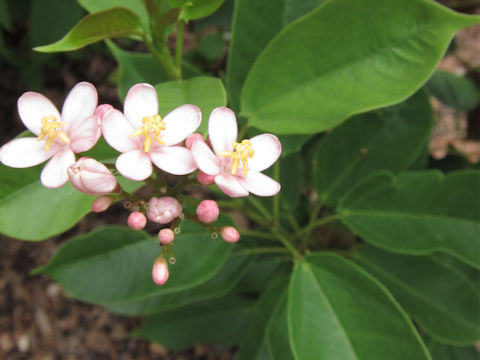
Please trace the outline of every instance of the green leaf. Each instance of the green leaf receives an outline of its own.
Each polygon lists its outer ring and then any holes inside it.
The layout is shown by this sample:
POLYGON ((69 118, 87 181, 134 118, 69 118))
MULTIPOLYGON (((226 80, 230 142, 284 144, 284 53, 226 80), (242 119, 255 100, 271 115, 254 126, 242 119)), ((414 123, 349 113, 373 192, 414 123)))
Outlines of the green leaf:
POLYGON ((302 190, 303 176, 304 174, 302 156, 297 153, 293 153, 280 160, 280 183, 282 187, 280 194, 283 201, 283 204, 287 209, 294 210, 299 202, 302 190))
POLYGON ((464 347, 456 347, 445 345, 432 340, 428 341, 425 341, 431 354, 433 360, 479 360, 480 356, 477 350, 474 346, 464 347))
POLYGON ((374 175, 361 183, 344 197, 338 208, 342 221, 352 230, 366 241, 374 245, 390 251, 415 255, 423 255, 438 251, 444 251, 475 267, 480 267, 480 244, 478 235, 480 231, 480 206, 477 195, 480 183, 480 171, 458 171, 444 175, 437 171, 405 173, 397 177, 387 173, 374 175))
POLYGON ((158 342, 171 349, 184 348, 199 343, 214 343, 229 346, 237 344, 243 336, 252 316, 252 303, 239 297, 230 297, 217 300, 194 304, 178 309, 162 313, 148 317, 142 325, 134 331, 133 335, 139 336, 150 341, 158 342))
POLYGON ((473 81, 465 77, 461 77, 449 72, 441 71, 436 71, 427 83, 426 87, 432 94, 435 97, 444 104, 455 109, 468 111, 474 108, 480 101, 480 92, 473 81))
POLYGON ((151 276, 153 262, 160 252, 157 239, 124 227, 106 227, 75 238, 64 245, 47 265, 37 269, 36 273, 47 275, 62 285, 72 297, 88 302, 106 304, 130 301, 187 289, 205 282, 216 274, 223 265, 231 250, 231 245, 219 239, 213 239, 203 228, 188 221, 181 223, 182 233, 176 236, 173 250, 177 263, 169 268, 170 277, 166 285, 160 286, 153 283, 151 276))
POLYGON ((203 18, 208 16, 214 12, 223 4, 224 0, 188 0, 190 1, 185 1, 179 16, 179 20, 180 19, 187 21, 203 18))
POLYGON ((107 39, 136 35, 143 36, 144 32, 143 27, 140 20, 136 14, 125 8, 113 8, 94 14, 88 15, 78 22, 72 30, 60 40, 49 45, 34 48, 34 50, 41 52, 53 52, 70 51, 82 48, 90 44, 107 39))
POLYGON ((90 13, 95 13, 117 7, 122 7, 130 10, 138 16, 141 20, 143 24, 145 29, 149 29, 149 15, 144 1, 134 0, 100 0, 102 1, 94 0, 76 0, 80 5, 90 13))
POLYGON ((279 360, 293 360, 294 358, 289 341, 287 317, 287 293, 286 291, 276 305, 269 322, 266 331, 266 341, 272 359, 279 360))
POLYGON ((430 359, 427 351, 418 334, 406 315, 382 285, 369 275, 353 264, 336 255, 319 253, 305 257, 305 261, 297 261, 289 286, 288 305, 288 324, 292 349, 296 359, 308 360, 353 359, 357 360, 430 359))
POLYGON ((355 261, 367 270, 388 288, 400 304, 420 326, 433 337, 442 342, 459 345, 470 344, 480 339, 480 307, 480 292, 461 272, 432 256, 410 256, 393 254, 370 246, 363 246, 358 248, 354 256, 355 261))
POLYGON ((7 0, 0 0, 0 26, 4 28, 4 29, 11 30, 12 23, 11 22, 10 13, 8 4, 7 0))
POLYGON ((320 202, 329 205, 334 204, 343 194, 368 175, 377 170, 388 170, 397 171, 405 169, 414 162, 428 140, 434 123, 430 102, 425 92, 421 91, 402 104, 389 108, 351 118, 328 134, 320 141, 315 158, 315 183, 320 202))
POLYGON ((221 80, 217 78, 202 76, 197 77, 182 81, 173 81, 165 82, 155 85, 159 101, 159 114, 165 115, 172 110, 177 107, 184 104, 192 104, 198 106, 202 113, 203 120, 197 131, 206 135, 208 123, 207 119, 211 112, 214 108, 226 105, 226 94, 221 80))
POLYGON ((272 132, 284 134, 290 133, 305 134, 331 129, 352 115, 373 109, 398 103, 414 93, 430 76, 446 49, 456 30, 478 23, 480 18, 455 13, 431 1, 425 0, 383 0, 333 0, 325 3, 309 14, 288 26, 269 43, 250 71, 242 91, 242 115, 248 117, 250 125, 272 132))

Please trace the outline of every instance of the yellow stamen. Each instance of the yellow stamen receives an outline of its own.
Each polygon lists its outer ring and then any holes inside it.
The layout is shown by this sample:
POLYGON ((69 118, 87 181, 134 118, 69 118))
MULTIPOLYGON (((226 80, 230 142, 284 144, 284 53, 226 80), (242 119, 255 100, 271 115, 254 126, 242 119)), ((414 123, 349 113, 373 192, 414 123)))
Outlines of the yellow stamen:
POLYGON ((44 148, 45 151, 48 151, 51 147, 54 141, 58 137, 63 143, 69 144, 70 140, 66 133, 59 129, 67 123, 65 121, 61 122, 57 120, 57 118, 53 115, 42 117, 41 121, 42 125, 40 134, 37 137, 37 141, 41 141, 46 137, 44 148))
POLYGON ((165 129, 165 124, 161 119, 160 115, 156 115, 152 116, 147 116, 142 119, 143 126, 140 127, 131 134, 132 137, 136 137, 144 134, 144 151, 149 152, 151 148, 153 140, 154 140, 163 145, 166 143, 160 138, 160 132, 165 129))
POLYGON ((232 144, 235 151, 223 151, 218 155, 225 157, 230 157, 233 159, 232 163, 231 174, 235 175, 238 169, 241 160, 243 167, 243 171, 245 175, 247 175, 248 169, 248 161, 247 163, 248 158, 253 158, 254 152, 252 148, 251 143, 248 139, 246 139, 239 143, 234 141, 232 144))

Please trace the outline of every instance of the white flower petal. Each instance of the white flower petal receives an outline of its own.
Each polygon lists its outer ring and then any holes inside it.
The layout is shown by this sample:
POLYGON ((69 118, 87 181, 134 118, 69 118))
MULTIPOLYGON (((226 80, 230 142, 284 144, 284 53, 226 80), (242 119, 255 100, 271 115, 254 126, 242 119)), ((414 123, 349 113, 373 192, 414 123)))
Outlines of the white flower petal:
POLYGON ((125 152, 143 148, 143 136, 135 137, 130 136, 135 130, 122 113, 116 109, 112 109, 105 114, 101 126, 103 135, 108 144, 118 151, 125 152))
POLYGON ((174 175, 183 175, 191 173, 197 169, 197 166, 190 151, 183 147, 171 146, 169 147, 166 146, 162 147, 157 147, 153 149, 148 153, 152 161, 156 166, 164 171, 174 175))
POLYGON ((279 192, 281 187, 278 182, 263 174, 254 170, 249 170, 246 176, 237 176, 238 181, 250 192, 256 195, 261 196, 271 196, 275 195, 279 192))
POLYGON ((68 136, 73 136, 73 130, 81 126, 81 123, 94 114, 97 105, 98 99, 97 91, 93 85, 87 82, 80 82, 72 88, 65 101, 62 108, 62 121, 66 121, 67 123, 62 129, 66 132, 68 136))
POLYGON ((142 119, 147 116, 158 115, 158 99, 155 88, 149 84, 141 83, 131 87, 126 96, 124 104, 124 113, 126 117, 131 124, 136 129, 142 126, 142 119))
POLYGON ((26 92, 18 99, 17 103, 19 115, 23 123, 30 131, 36 135, 40 134, 41 126, 41 119, 52 114, 59 122, 61 119, 60 115, 57 109, 50 100, 41 94, 34 92, 26 92))
POLYGON ((188 104, 177 107, 164 117, 163 120, 165 124, 165 130, 161 132, 160 137, 164 141, 166 146, 174 145, 182 141, 195 131, 199 126, 201 122, 201 112, 199 108, 193 105, 188 104))
POLYGON ((221 169, 221 162, 219 158, 215 155, 205 142, 201 141, 196 141, 191 148, 191 152, 196 163, 199 169, 205 173, 209 175, 216 175, 220 173, 221 169))
POLYGON ((228 174, 220 174, 215 177, 215 182, 220 189, 226 194, 231 197, 241 197, 248 196, 249 192, 242 186, 235 176, 228 174))
POLYGON ((232 143, 237 141, 238 131, 237 123, 235 115, 231 109, 224 107, 220 107, 213 110, 209 117, 208 130, 210 142, 215 153, 218 154, 223 151, 232 151, 233 147, 232 143))
POLYGON ((49 161, 43 169, 41 173, 41 181, 44 186, 50 188, 56 188, 60 187, 65 184, 68 180, 68 175, 67 168, 75 162, 75 156, 72 150, 68 148, 64 148, 56 153, 49 161))
POLYGON ((149 177, 152 173, 152 166, 151 162, 149 158, 143 151, 139 150, 133 150, 124 153, 119 156, 116 161, 116 167, 119 172, 124 176, 129 179, 136 181, 140 181, 144 180, 149 177))
POLYGON ((44 150, 44 141, 39 141, 35 138, 27 137, 25 138, 15 139, 5 144, 1 149, 1 162, 7 166, 17 168, 24 168, 37 165, 45 161, 54 155, 59 149, 57 145, 53 144, 51 148, 47 151, 44 150))
POLYGON ((281 153, 281 144, 279 140, 275 135, 269 134, 262 134, 254 137, 250 139, 251 144, 254 151, 253 159, 248 159, 248 168, 254 170, 258 171, 262 171, 270 167, 279 157, 281 153))
POLYGON ((77 122, 73 124, 69 129, 70 147, 75 153, 83 152, 88 150, 92 148, 97 142, 101 134, 100 128, 99 119, 97 115, 92 115, 81 122, 77 122))

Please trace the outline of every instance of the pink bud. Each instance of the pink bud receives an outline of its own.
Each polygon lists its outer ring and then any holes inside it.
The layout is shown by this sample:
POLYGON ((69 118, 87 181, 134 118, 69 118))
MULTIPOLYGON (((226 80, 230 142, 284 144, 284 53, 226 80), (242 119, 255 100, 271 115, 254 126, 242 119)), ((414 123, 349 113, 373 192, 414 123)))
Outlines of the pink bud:
POLYGON ((145 215, 140 212, 136 211, 130 214, 127 221, 128 226, 134 230, 139 230, 145 227, 147 222, 145 215))
POLYGON ((100 120, 102 120, 104 116, 109 110, 113 109, 113 106, 109 104, 104 104, 97 106, 97 107, 95 111, 95 115, 98 116, 100 120))
POLYGON ((205 141, 202 135, 198 133, 193 133, 186 138, 185 144, 187 148, 187 149, 191 149, 192 146, 194 142, 199 141, 205 141))
POLYGON ((113 197, 109 196, 103 196, 98 198, 93 202, 91 207, 93 212, 99 213, 104 211, 108 209, 112 203, 113 201, 113 197))
POLYGON ((70 166, 67 171, 70 181, 77 190, 90 195, 102 195, 110 193, 116 190, 118 184, 116 179, 106 166, 95 160, 90 158, 82 157, 75 163, 70 166))
POLYGON ((212 200, 203 200, 198 206, 196 210, 196 213, 197 217, 201 222, 206 223, 211 223, 217 220, 217 219, 219 215, 219 210, 218 206, 216 202, 212 200))
POLYGON ((182 208, 180 204, 176 199, 172 197, 168 197, 156 198, 155 197, 150 199, 149 203, 149 207, 147 213, 147 217, 152 221, 162 224, 166 224, 170 222, 180 215, 182 211, 182 208))
POLYGON ((159 234, 158 235, 159 241, 162 246, 166 245, 172 242, 174 239, 175 234, 174 233, 171 229, 167 228, 160 230, 159 234))
POLYGON ((238 241, 240 236, 238 232, 234 227, 230 226, 225 226, 220 229, 220 234, 224 241, 225 240, 227 242, 233 243, 238 241))
POLYGON ((163 285, 168 279, 169 275, 168 266, 166 260, 162 257, 158 257, 155 261, 153 265, 152 274, 152 278, 154 282, 158 285, 163 285))
POLYGON ((199 170, 197 175, 197 179, 199 182, 200 183, 204 185, 209 185, 213 183, 215 178, 215 176, 209 175, 199 170))

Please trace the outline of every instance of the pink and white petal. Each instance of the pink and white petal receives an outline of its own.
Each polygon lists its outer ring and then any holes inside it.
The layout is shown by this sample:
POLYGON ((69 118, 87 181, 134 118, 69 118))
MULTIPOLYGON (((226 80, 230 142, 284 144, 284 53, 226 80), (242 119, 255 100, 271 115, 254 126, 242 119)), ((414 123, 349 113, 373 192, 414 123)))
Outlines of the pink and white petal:
POLYGON ((72 88, 65 101, 62 108, 62 121, 66 121, 67 123, 63 128, 69 137, 73 136, 75 129, 81 126, 81 123, 93 115, 97 106, 98 98, 97 92, 94 86, 87 82, 80 82, 72 88))
POLYGON ((143 149, 143 142, 140 138, 143 136, 135 137, 130 136, 135 130, 122 113, 116 109, 112 109, 106 113, 102 121, 101 126, 103 135, 108 144, 118 151, 121 152, 125 152, 137 149, 143 149))
POLYGON ((250 192, 256 195, 261 196, 273 196, 277 194, 280 190, 281 186, 278 182, 274 180, 260 172, 253 170, 249 170, 246 176, 237 176, 238 181, 250 192))
POLYGON ((0 150, 2 163, 7 166, 17 168, 24 168, 37 165, 45 161, 54 155, 59 149, 54 143, 48 151, 44 151, 44 141, 39 142, 36 138, 28 137, 25 138, 15 139, 2 146, 0 150))
POLYGON ((195 131, 199 126, 201 122, 201 112, 198 107, 190 104, 185 104, 174 109, 163 118, 165 125, 165 130, 161 132, 160 136, 165 143, 166 146, 174 145, 182 141, 195 131))
POLYGON ((279 140, 275 135, 269 134, 262 134, 254 137, 250 139, 251 144, 254 151, 253 159, 248 159, 248 165, 249 169, 258 171, 262 171, 270 167, 279 157, 281 153, 281 144, 279 140))
POLYGON ((149 177, 152 173, 152 165, 150 160, 147 154, 140 150, 134 150, 123 153, 119 156, 116 161, 116 167, 119 172, 124 176, 129 179, 136 181, 140 181, 144 180, 149 177))
POLYGON ((233 147, 232 143, 237 141, 238 131, 236 116, 232 110, 226 107, 220 107, 213 110, 209 117, 208 130, 210 142, 215 153, 218 154, 223 151, 232 151, 233 147))
POLYGON ((221 161, 212 151, 205 142, 201 141, 197 141, 192 145, 191 152, 193 157, 199 169, 205 173, 209 175, 216 175, 220 173, 221 169, 221 161))
POLYGON ((30 131, 36 135, 39 135, 41 130, 41 119, 52 114, 57 120, 61 120, 60 114, 54 104, 47 98, 41 94, 34 92, 26 92, 18 99, 17 103, 19 115, 23 123, 30 131))
POLYGON ((72 150, 68 148, 64 148, 56 153, 49 161, 43 169, 41 173, 41 181, 44 186, 48 188, 56 188, 60 187, 65 184, 68 180, 68 174, 67 170, 69 166, 75 163, 75 156, 72 150))
POLYGON ((80 181, 83 189, 88 189, 89 194, 94 195, 103 195, 114 191, 117 186, 117 179, 113 176, 104 176, 104 172, 100 173, 100 175, 90 171, 86 171, 81 174, 80 181))
POLYGON ((148 153, 152 162, 159 168, 168 173, 175 175, 183 175, 191 173, 197 169, 197 166, 191 153, 191 151, 183 147, 171 146, 169 147, 166 146, 162 147, 157 147, 148 153))
POLYGON ((88 150, 92 148, 97 142, 101 134, 99 121, 99 117, 97 115, 93 115, 82 121, 71 125, 73 126, 77 126, 76 128, 70 127, 70 148, 76 153, 83 152, 88 150))
POLYGON ((158 99, 156 91, 150 84, 144 83, 140 83, 131 87, 127 94, 124 104, 124 114, 128 120, 135 129, 142 126, 142 119, 147 116, 158 115, 158 99))
POLYGON ((240 183, 234 175, 228 174, 220 174, 215 177, 215 182, 220 189, 227 195, 231 197, 244 197, 249 195, 249 193, 240 183))

